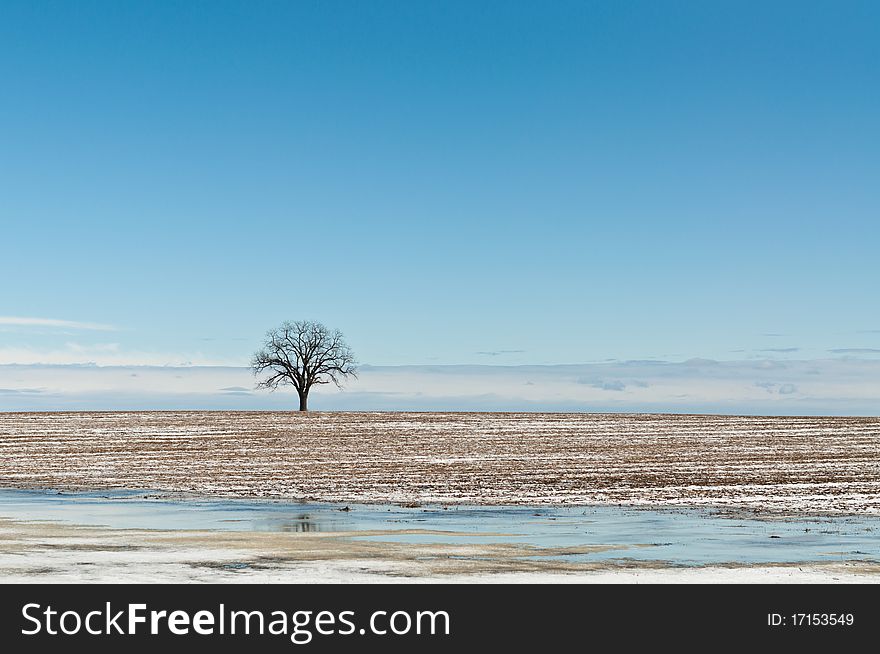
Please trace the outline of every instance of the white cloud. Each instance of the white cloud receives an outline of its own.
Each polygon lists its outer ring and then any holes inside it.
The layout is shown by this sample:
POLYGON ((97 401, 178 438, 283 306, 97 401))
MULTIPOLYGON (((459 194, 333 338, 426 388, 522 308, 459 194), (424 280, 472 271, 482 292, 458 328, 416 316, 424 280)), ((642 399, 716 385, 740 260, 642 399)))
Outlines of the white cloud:
POLYGON ((83 365, 106 366, 159 366, 226 365, 230 362, 205 357, 200 353, 177 353, 125 350, 117 343, 98 343, 85 345, 73 342, 69 342, 61 346, 48 349, 23 346, 0 347, 0 365, 83 365))
MULTIPOLYGON (((590 364, 539 366, 363 366, 359 378, 346 385, 343 393, 324 386, 313 391, 312 408, 326 410, 506 410, 745 413, 775 415, 876 415, 880 384, 880 360, 846 358, 788 361, 785 367, 763 367, 749 361, 721 361, 695 367, 694 362, 613 362, 590 364)), ((197 366, 115 366, 104 364, 96 366, 0 366, 0 410, 57 409, 289 409, 297 404, 289 389, 273 393, 253 391, 255 379, 247 367, 197 366)), ((116 351, 107 343, 103 353, 89 352, 100 361, 131 360, 135 355, 116 351)), ((138 354, 142 361, 172 362, 167 355, 138 354)))
POLYGON ((111 325, 96 323, 44 318, 5 316, 0 316, 0 325, 4 325, 22 327, 38 327, 80 330, 101 331, 117 331, 116 327, 111 325))

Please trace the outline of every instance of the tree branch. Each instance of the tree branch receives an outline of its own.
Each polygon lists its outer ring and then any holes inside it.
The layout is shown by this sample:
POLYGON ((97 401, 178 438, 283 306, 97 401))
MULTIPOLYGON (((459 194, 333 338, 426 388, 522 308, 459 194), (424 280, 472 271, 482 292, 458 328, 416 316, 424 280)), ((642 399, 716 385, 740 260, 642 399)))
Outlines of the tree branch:
POLYGON ((334 383, 339 389, 346 378, 357 378, 357 364, 352 351, 347 345, 341 332, 328 330, 323 324, 309 321, 284 322, 277 328, 267 332, 263 349, 254 354, 250 364, 256 377, 268 373, 268 377, 258 380, 256 388, 274 390, 285 384, 293 385, 300 395, 307 395, 312 385, 334 383))

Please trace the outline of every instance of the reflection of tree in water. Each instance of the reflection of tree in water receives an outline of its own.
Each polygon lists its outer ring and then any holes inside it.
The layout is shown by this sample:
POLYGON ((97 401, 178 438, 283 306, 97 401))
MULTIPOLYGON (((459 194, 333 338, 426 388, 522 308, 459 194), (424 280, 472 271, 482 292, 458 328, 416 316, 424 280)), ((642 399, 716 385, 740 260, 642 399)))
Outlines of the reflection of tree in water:
POLYGON ((284 532, 316 532, 320 531, 318 522, 312 520, 308 514, 301 514, 294 519, 284 520, 279 523, 280 530, 284 532))

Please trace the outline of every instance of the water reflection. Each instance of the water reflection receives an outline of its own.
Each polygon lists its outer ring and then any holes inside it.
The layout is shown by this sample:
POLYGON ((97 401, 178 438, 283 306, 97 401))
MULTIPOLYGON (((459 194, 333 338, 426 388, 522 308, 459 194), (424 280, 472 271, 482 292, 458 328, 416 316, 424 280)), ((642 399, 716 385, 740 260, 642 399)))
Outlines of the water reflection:
POLYGON ((274 530, 284 532, 305 533, 321 531, 319 523, 306 514, 290 519, 282 519, 273 522, 274 530))

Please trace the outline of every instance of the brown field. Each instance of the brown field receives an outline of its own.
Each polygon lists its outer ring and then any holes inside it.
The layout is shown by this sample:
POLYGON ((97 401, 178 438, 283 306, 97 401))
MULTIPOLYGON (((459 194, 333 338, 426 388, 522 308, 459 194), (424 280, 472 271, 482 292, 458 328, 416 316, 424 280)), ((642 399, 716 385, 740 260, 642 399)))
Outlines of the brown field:
POLYGON ((242 497, 272 497, 368 503, 585 504, 607 503, 743 507, 763 511, 826 513, 880 513, 880 418, 814 418, 665 415, 414 413, 131 412, 127 413, 0 413, 0 487, 84 489, 130 488, 242 497))

